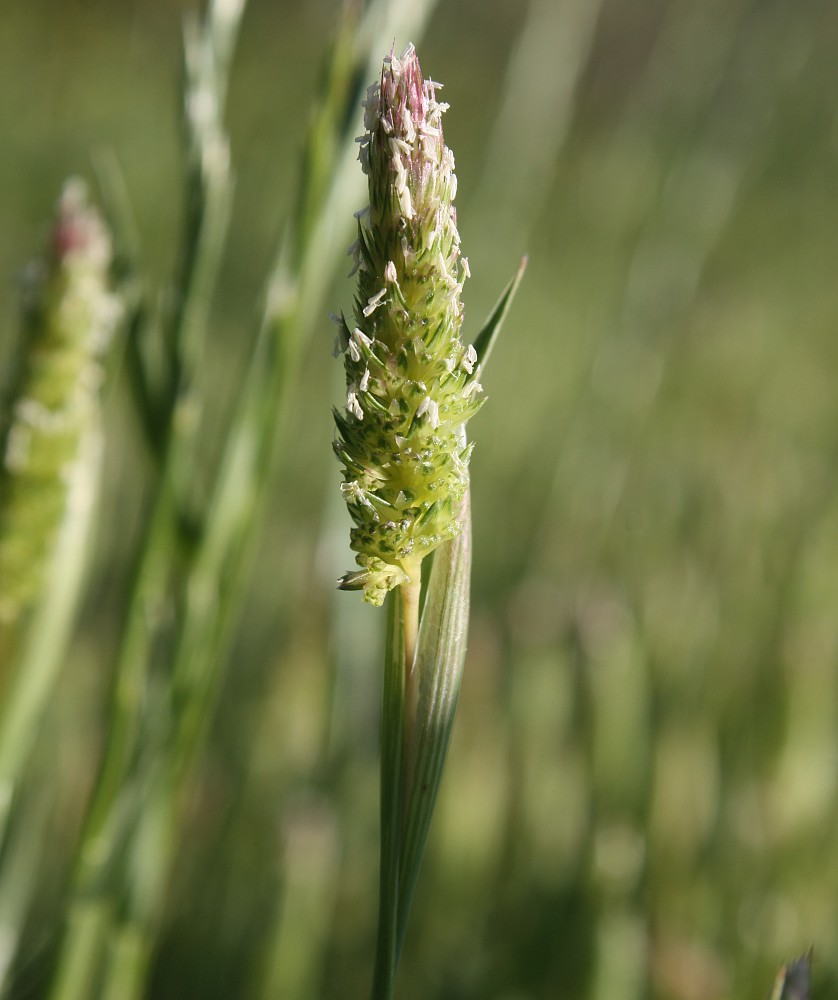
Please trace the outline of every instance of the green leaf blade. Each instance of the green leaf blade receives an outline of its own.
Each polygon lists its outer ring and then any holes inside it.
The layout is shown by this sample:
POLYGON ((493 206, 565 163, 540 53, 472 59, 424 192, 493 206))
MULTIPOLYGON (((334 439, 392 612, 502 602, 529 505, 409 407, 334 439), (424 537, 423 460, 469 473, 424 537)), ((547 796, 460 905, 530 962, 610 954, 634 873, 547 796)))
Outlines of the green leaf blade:
POLYGON ((522 279, 528 263, 528 258, 524 255, 515 274, 506 287, 493 308, 483 327, 475 340, 473 345, 477 355, 477 361, 482 367, 486 364, 502 327, 522 279))
POLYGON ((776 980, 771 996, 771 1000, 809 1000, 810 996, 811 973, 812 951, 807 954, 784 965, 781 969, 776 980))

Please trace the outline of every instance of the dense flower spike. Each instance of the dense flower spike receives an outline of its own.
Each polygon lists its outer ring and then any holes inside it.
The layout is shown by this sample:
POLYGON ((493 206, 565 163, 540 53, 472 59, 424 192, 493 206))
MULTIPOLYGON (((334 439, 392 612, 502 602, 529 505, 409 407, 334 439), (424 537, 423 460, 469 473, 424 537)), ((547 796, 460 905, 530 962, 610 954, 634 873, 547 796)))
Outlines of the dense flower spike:
POLYGON ((384 60, 380 82, 370 86, 364 104, 366 133, 359 137, 361 165, 368 177, 370 207, 358 213, 358 239, 350 249, 358 279, 353 325, 339 316, 335 353, 344 353, 347 382, 346 410, 334 413, 339 433, 334 449, 344 466, 343 493, 355 526, 350 538, 360 569, 339 580, 342 589, 362 589, 368 602, 379 606, 388 590, 414 577, 424 556, 461 530, 460 506, 468 486, 468 457, 463 426, 483 402, 475 350, 459 340, 463 314, 460 296, 469 265, 461 255, 453 201, 456 191, 453 154, 444 144, 440 118, 447 105, 436 102, 436 83, 424 79, 412 44, 399 59, 393 54, 384 60))
POLYGON ((88 430, 98 418, 99 392, 102 381, 101 359, 120 313, 118 301, 107 287, 111 259, 111 243, 106 228, 80 181, 69 181, 60 199, 47 258, 30 280, 22 361, 13 393, 0 454, 0 620, 15 618, 38 593, 45 564, 65 511, 70 473, 88 430))

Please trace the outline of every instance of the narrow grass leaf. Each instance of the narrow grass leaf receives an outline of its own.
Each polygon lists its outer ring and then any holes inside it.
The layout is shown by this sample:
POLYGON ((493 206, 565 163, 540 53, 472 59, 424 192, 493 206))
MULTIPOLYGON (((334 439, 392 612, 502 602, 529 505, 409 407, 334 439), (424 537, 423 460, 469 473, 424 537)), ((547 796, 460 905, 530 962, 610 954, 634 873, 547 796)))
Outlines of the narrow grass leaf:
POLYGON ((496 303, 474 343, 478 363, 484 367, 493 348, 507 315, 513 299, 517 291, 527 266, 528 258, 524 255, 517 270, 496 303))
MULTIPOLYGON (((98 150, 92 160, 102 200, 103 210, 113 238, 114 254, 113 273, 125 312, 124 327, 125 335, 118 346, 124 354, 124 362, 138 417, 150 451, 155 460, 163 453, 166 433, 165 405, 166 379, 162 370, 159 354, 155 359, 149 351, 150 343, 159 335, 147 285, 139 230, 122 168, 113 149, 98 150)), ((121 367, 123 359, 122 355, 113 362, 115 367, 121 367)))
POLYGON ((775 983, 770 1000, 809 1000, 810 996, 811 966, 812 955, 811 951, 806 955, 782 966, 775 983))

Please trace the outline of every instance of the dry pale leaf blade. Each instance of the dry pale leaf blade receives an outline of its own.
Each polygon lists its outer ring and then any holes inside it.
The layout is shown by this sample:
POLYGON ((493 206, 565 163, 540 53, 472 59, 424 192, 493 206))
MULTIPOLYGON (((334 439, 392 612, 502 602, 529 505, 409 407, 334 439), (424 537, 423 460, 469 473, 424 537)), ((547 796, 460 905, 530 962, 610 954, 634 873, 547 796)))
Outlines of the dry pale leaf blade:
POLYGON ((471 559, 471 524, 468 495, 462 513, 463 530, 458 537, 438 547, 434 555, 420 627, 416 662, 419 684, 413 743, 409 751, 413 764, 409 785, 407 810, 403 835, 399 908, 399 949, 403 939, 407 917, 441 780, 452 731, 462 676, 467 640, 471 559))

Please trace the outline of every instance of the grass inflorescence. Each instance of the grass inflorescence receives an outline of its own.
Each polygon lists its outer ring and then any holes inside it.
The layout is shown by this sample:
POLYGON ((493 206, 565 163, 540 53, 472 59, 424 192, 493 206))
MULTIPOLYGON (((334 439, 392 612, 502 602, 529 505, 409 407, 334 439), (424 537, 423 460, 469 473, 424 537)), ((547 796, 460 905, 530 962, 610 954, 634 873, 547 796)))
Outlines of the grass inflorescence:
POLYGON ((336 351, 343 353, 347 380, 346 408, 334 415, 341 436, 334 447, 344 466, 343 492, 353 519, 352 546, 363 569, 345 575, 339 584, 345 589, 361 589, 369 603, 379 605, 389 590, 416 577, 423 558, 462 529, 459 509, 467 489, 470 449, 461 430, 483 403, 476 351, 461 342, 462 288, 469 271, 456 226, 454 157, 443 138, 441 117, 446 106, 436 101, 436 83, 423 79, 415 49, 409 47, 400 58, 392 54, 385 61, 380 80, 369 88, 365 103, 365 133, 359 138, 361 162, 369 184, 369 206, 358 213, 358 239, 351 249, 359 279, 352 324, 337 316, 336 351))

